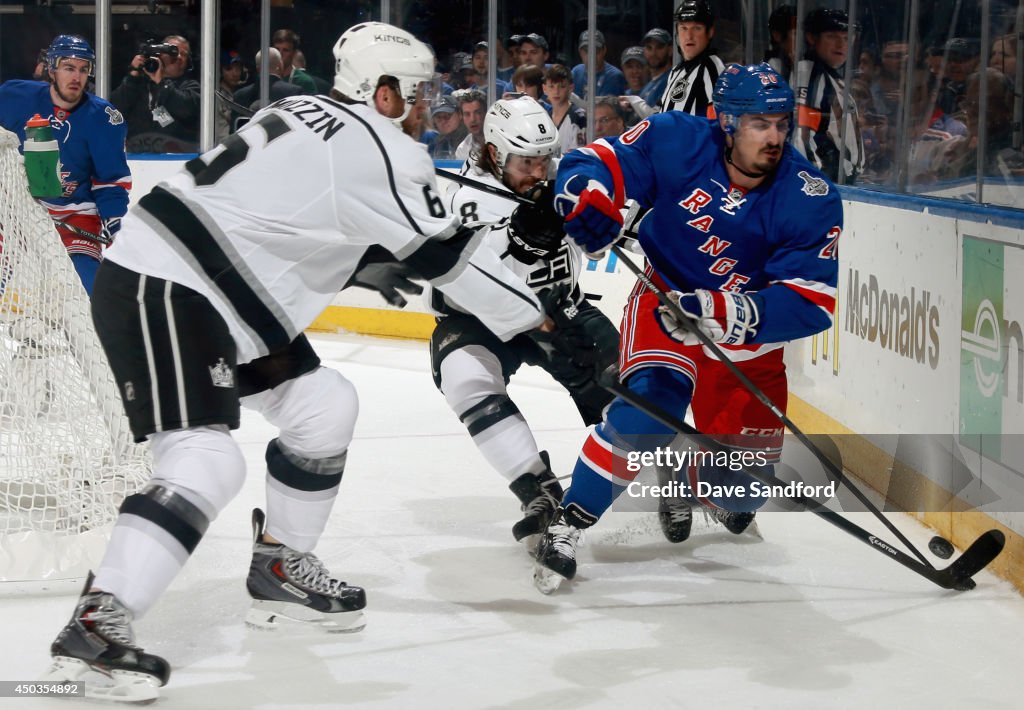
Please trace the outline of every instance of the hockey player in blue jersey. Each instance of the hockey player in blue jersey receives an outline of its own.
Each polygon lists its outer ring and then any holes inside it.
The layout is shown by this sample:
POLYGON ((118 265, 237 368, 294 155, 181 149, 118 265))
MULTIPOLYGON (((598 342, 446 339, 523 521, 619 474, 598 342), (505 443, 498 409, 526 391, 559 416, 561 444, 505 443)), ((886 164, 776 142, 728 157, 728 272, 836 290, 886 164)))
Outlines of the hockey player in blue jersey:
MULTIPOLYGON (((618 238, 622 224, 621 209, 629 198, 650 209, 636 228, 650 277, 713 342, 784 411, 788 388, 782 356, 785 342, 817 333, 831 326, 837 279, 837 243, 842 226, 842 203, 835 187, 787 143, 795 96, 785 80, 766 64, 743 66, 733 64, 718 77, 713 98, 718 118, 706 119, 672 111, 651 117, 616 139, 600 140, 564 157, 558 172, 554 205, 570 237, 592 254, 602 252, 618 238)), ((691 409, 697 428, 740 452, 754 453, 769 475, 782 450, 783 425, 639 281, 626 304, 621 331, 620 380, 638 396, 679 417, 691 409)), ((617 398, 584 444, 561 508, 548 528, 538 550, 538 583, 544 592, 576 573, 575 549, 582 530, 594 524, 637 474, 628 463, 630 455, 669 446, 676 433, 644 412, 617 398)), ((696 499, 737 532, 766 499, 713 494, 696 499)), ((700 483, 745 485, 752 479, 726 466, 691 466, 681 471, 690 490, 698 492, 700 483)), ((665 529, 683 540, 689 533, 689 519, 682 530, 665 529)))
POLYGON ((101 241, 109 241, 119 229, 121 219, 127 210, 131 177, 125 154, 126 127, 122 115, 109 102, 86 91, 86 85, 95 65, 95 53, 83 37, 61 34, 53 40, 46 53, 47 81, 12 80, 0 85, 0 125, 12 132, 24 143, 26 122, 35 114, 48 118, 59 147, 62 195, 40 200, 50 213, 86 290, 91 294, 93 281, 101 256, 101 241))

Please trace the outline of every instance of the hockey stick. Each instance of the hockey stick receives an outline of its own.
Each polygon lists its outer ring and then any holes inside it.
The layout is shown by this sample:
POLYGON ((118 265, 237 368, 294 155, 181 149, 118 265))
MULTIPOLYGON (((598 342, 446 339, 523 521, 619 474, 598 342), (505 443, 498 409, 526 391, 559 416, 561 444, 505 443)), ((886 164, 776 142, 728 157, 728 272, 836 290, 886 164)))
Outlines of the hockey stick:
MULTIPOLYGON (((786 498, 904 566, 943 588, 961 591, 973 589, 976 585, 972 577, 990 563, 1002 550, 1005 544, 1005 535, 997 529, 986 531, 968 547, 959 558, 945 568, 937 569, 932 565, 921 562, 898 550, 838 513, 803 495, 795 494, 786 498)), ((601 385, 620 398, 677 432, 691 438, 714 452, 728 451, 728 448, 645 399, 618 382, 617 376, 610 376, 609 370, 601 378, 601 385)), ((778 485, 778 480, 762 472, 748 469, 745 473, 766 486, 778 485)))
POLYGON ((821 463, 829 474, 841 483, 877 518, 924 564, 934 569, 933 565, 877 507, 859 490, 833 461, 783 412, 772 401, 739 367, 732 362, 719 346, 694 324, 692 320, 653 281, 644 271, 630 260, 618 246, 612 245, 611 250, 634 274, 643 285, 657 297, 658 301, 670 310, 678 321, 691 333, 740 381, 742 385, 778 418, 821 463))
MULTIPOLYGON (((665 293, 617 246, 613 243, 611 250, 660 302, 672 311, 676 318, 697 338, 700 343, 711 351, 741 383, 744 387, 775 415, 822 464, 827 472, 846 487, 903 545, 926 567, 935 570, 934 566, 909 540, 850 480, 832 460, 768 398, 766 394, 741 371, 725 354, 718 345, 699 329, 665 293)), ((534 204, 530 199, 478 181, 467 176, 449 173, 440 169, 435 169, 437 174, 469 187, 523 204, 534 204)))
POLYGON ((65 229, 77 235, 103 245, 110 245, 113 241, 109 239, 62 220, 53 219, 55 226, 59 228, 65 229))

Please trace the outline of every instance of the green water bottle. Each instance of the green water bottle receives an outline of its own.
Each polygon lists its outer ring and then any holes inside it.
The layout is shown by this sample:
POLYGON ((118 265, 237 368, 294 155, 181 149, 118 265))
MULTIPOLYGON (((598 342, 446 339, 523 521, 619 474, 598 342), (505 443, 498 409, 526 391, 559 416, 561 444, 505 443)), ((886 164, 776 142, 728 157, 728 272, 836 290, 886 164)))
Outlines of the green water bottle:
POLYGON ((48 119, 36 114, 25 125, 24 160, 30 191, 33 197, 41 198, 61 196, 63 192, 59 172, 59 148, 48 119))

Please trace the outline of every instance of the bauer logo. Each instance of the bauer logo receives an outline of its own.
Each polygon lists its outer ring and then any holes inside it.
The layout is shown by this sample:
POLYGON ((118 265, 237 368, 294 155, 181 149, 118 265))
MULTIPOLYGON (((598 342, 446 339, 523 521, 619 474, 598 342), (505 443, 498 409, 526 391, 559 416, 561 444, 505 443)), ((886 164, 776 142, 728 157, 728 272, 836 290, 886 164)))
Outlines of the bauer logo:
MULTIPOLYGON (((1017 454, 1004 449, 1009 440, 1002 435, 1024 431, 1024 337, 1021 326, 1021 307, 1024 302, 1024 284, 1008 275, 1024 273, 1024 249, 965 235, 963 247, 959 425, 962 444, 993 460, 1010 464, 1017 454)), ((1020 467, 1018 459, 1012 468, 1020 467)))

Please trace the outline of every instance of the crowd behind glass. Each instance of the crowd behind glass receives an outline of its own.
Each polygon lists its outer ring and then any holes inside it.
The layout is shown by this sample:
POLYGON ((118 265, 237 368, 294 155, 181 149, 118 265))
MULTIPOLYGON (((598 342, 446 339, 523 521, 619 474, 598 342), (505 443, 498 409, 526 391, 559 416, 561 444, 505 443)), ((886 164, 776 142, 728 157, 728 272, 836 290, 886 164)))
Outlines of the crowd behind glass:
MULTIPOLYGON (((965 199, 995 204, 1024 208, 1024 158, 1021 151, 1023 0, 869 0, 754 3, 754 15, 742 15, 740 0, 709 1, 715 15, 707 51, 725 63, 768 60, 794 85, 800 104, 791 140, 842 183, 875 189, 965 199), (830 113, 835 146, 821 147, 830 113)), ((599 3, 594 36, 588 36, 586 8, 553 3, 498 3, 497 43, 488 43, 487 1, 392 2, 387 20, 411 30, 435 48, 444 96, 415 120, 414 131, 436 159, 465 159, 478 140, 487 105, 511 92, 532 94, 553 114, 565 152, 596 138, 619 135, 663 104, 664 80, 675 63, 686 61, 673 13, 678 3, 626 0, 599 3), (587 52, 595 51, 595 96, 588 101, 587 52)), ((215 91, 214 136, 219 140, 237 128, 260 106, 260 17, 239 10, 259 10, 260 2, 223 0, 217 55, 218 87, 204 87, 198 79, 200 33, 199 2, 178 3, 112 4, 114 19, 110 52, 109 98, 124 115, 129 127, 128 153, 194 152, 200 149, 201 96, 215 91)), ((333 76, 332 45, 343 29, 359 21, 382 19, 376 2, 326 4, 312 0, 274 0, 271 14, 272 35, 267 59, 270 99, 329 91, 333 76)), ((57 33, 76 33, 95 41, 95 16, 18 3, 29 10, 0 12, 0 79, 41 77, 39 53, 57 33)))

